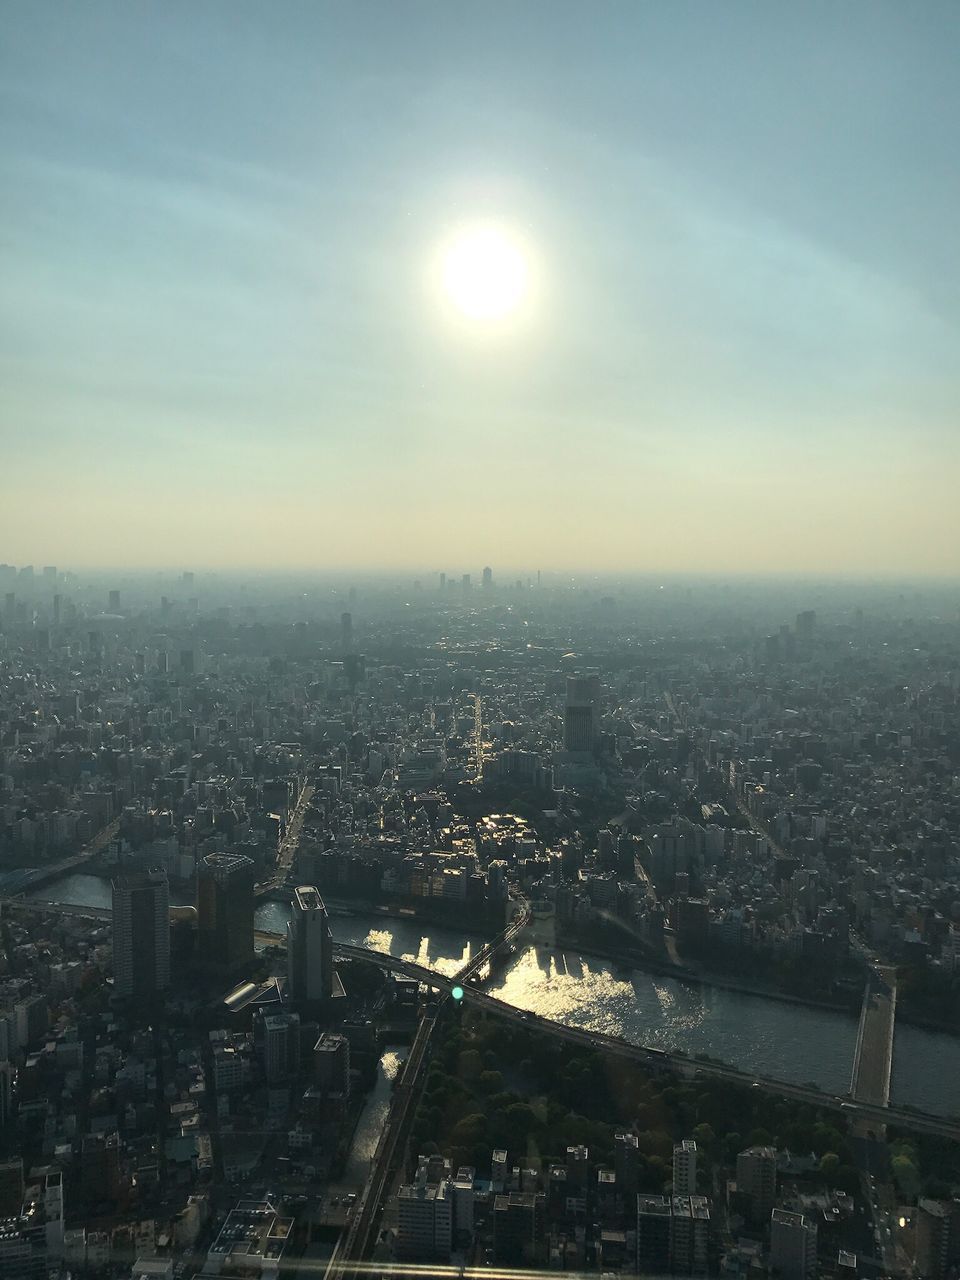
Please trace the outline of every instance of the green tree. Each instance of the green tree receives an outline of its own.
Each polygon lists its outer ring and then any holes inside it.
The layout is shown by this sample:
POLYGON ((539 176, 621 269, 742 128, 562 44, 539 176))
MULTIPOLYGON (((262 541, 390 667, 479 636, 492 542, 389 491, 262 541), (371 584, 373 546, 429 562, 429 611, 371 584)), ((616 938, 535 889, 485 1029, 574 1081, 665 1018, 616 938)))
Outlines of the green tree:
POLYGON ((471 1113, 457 1122, 451 1134, 451 1140, 454 1144, 464 1146, 474 1146, 485 1135, 487 1127, 486 1117, 481 1113, 471 1113))
POLYGON ((912 1199, 918 1194, 920 1187, 920 1181, 918 1171, 911 1159, 905 1154, 898 1154, 891 1159, 891 1168, 896 1182, 899 1189, 904 1196, 912 1199))
POLYGON ((459 1054, 458 1071, 460 1078, 467 1081, 476 1079, 480 1074, 483 1068, 482 1056, 477 1049, 466 1049, 459 1054))
POLYGON ((713 1148, 716 1141, 716 1135, 711 1125, 707 1123, 703 1123, 696 1125, 692 1132, 692 1137, 696 1141, 698 1148, 704 1149, 709 1153, 713 1148))

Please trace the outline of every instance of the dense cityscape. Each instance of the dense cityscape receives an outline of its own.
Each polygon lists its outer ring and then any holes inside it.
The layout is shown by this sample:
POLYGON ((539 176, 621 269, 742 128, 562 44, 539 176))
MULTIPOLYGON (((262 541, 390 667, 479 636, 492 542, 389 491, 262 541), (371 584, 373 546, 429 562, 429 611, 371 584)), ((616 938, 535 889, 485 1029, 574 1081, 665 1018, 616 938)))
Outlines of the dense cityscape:
POLYGON ((4 1280, 197 1277, 512 1274, 516 1270, 735 1277, 896 1276, 947 1280, 960 1266, 960 601, 953 585, 568 576, 482 568, 401 577, 88 572, 0 564, 0 1272, 4 1280))

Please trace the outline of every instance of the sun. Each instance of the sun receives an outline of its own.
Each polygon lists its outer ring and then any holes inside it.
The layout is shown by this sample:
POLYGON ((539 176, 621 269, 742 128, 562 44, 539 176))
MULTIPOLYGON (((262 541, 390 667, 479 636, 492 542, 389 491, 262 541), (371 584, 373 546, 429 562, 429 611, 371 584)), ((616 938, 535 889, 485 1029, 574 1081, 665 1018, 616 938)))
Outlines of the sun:
POLYGON ((442 254, 442 286, 447 299, 460 314, 471 320, 481 322, 495 322, 509 317, 519 309, 528 295, 530 284, 530 272, 527 258, 517 241, 500 229, 490 226, 477 226, 460 231, 450 240, 442 254))

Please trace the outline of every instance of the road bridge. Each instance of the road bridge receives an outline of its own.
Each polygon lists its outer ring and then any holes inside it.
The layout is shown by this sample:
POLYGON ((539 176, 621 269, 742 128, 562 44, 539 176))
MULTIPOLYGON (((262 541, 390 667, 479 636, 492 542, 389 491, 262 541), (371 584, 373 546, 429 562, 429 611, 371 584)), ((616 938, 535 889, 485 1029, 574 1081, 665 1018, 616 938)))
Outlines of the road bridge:
POLYGON ((5 896, 0 899, 0 905, 5 911, 11 909, 30 914, 43 915, 57 914, 68 917, 108 923, 112 920, 112 908, 75 904, 67 904, 34 899, 5 896))
MULTIPOLYGON (((885 1105, 873 1099, 830 1094, 807 1086, 755 1075, 727 1065, 691 1058, 685 1054, 639 1045, 603 1032, 570 1026, 523 1010, 491 996, 463 978, 462 971, 452 977, 387 953, 333 941, 334 956, 372 963, 387 972, 402 973, 435 990, 448 994, 456 986, 464 988, 464 1000, 489 1013, 587 1048, 593 1048, 658 1069, 680 1071, 748 1087, 843 1113, 852 1121, 861 1121, 875 1129, 888 1123, 960 1142, 960 1118, 938 1116, 908 1108, 885 1105)), ((100 919, 109 918, 109 910, 34 903, 15 899, 10 905, 29 910, 55 911, 100 919)), ((255 939, 265 945, 285 946, 285 934, 258 930, 255 939)), ((523 914, 501 937, 501 945, 511 941, 525 921, 523 914)))
MULTIPOLYGON (((859 1119, 876 1124, 894 1124, 960 1141, 960 1120, 902 1108, 852 1100, 847 1096, 829 1094, 812 1087, 754 1075, 731 1066, 692 1058, 687 1055, 636 1044, 603 1032, 570 1026, 517 1008, 468 984, 464 989, 464 1000, 492 1014, 588 1048, 596 1049, 655 1068, 691 1073, 698 1077, 712 1078, 844 1113, 851 1119, 859 1119)), ((459 980, 397 957, 359 947, 335 945, 333 950, 345 958, 366 960, 389 972, 401 972, 435 989, 449 993, 459 980)))
POLYGON ((897 991, 896 968, 879 965, 870 970, 865 990, 852 1071, 850 1093, 856 1101, 883 1107, 889 1104, 897 991))
POLYGON ((42 885, 76 870, 97 856, 110 841, 115 838, 119 830, 120 819, 116 818, 102 828, 80 852, 39 868, 28 869, 24 868, 0 874, 0 891, 11 897, 42 885))

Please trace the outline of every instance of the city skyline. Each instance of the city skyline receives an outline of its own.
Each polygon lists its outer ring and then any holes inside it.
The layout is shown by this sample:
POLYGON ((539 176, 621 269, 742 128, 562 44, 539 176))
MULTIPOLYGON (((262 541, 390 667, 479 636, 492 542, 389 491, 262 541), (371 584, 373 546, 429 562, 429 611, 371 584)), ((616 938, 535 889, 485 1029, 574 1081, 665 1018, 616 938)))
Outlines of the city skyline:
POLYGON ((949 4, 816 6, 609 5, 598 15, 579 5, 530 3, 472 12, 434 8, 218 5, 130 10, 98 2, 77 11, 11 6, 3 52, 3 389, 0 413, 5 486, 0 535, 5 560, 144 567, 413 569, 509 562, 569 571, 954 575, 960 572, 958 334, 954 216, 958 189, 950 125, 960 106, 954 59, 960 16, 949 4), (442 267, 444 249, 493 226, 515 250, 499 299, 476 296, 486 277, 475 259, 442 267))

